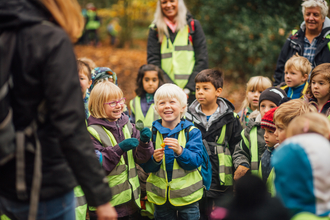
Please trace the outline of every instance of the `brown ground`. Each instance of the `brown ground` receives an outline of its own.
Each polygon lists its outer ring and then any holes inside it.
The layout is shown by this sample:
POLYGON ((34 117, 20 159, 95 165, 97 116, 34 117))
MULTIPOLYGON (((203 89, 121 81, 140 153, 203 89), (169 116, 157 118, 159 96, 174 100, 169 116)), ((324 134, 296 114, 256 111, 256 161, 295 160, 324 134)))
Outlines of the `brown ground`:
MULTIPOLYGON (((117 73, 118 79, 118 85, 123 91, 127 101, 127 104, 135 95, 134 91, 135 89, 135 82, 139 67, 146 63, 146 46, 146 42, 142 41, 137 43, 140 46, 135 49, 126 49, 128 48, 121 49, 112 47, 106 45, 95 48, 94 46, 83 46, 79 45, 75 46, 75 51, 78 58, 82 57, 86 57, 91 59, 95 62, 97 66, 101 67, 108 67, 117 73)), ((228 99, 234 104, 236 111, 238 111, 242 102, 244 98, 245 89, 245 85, 238 84, 235 82, 225 81, 223 91, 221 96, 228 99)))

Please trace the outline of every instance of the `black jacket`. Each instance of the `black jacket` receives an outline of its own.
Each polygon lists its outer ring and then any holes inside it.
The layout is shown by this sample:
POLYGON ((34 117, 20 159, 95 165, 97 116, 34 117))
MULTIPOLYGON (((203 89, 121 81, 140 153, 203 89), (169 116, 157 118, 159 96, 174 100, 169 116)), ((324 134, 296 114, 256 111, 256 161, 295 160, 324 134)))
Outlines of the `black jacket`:
MULTIPOLYGON (((304 50, 305 27, 305 23, 303 22, 300 29, 295 34, 290 36, 286 41, 282 49, 277 61, 276 69, 274 75, 275 83, 274 81, 274 86, 278 85, 282 82, 284 82, 284 69, 286 61, 290 58, 297 53, 301 56, 303 56, 304 50)), ((320 36, 317 37, 317 49, 315 52, 315 57, 313 65, 312 63, 313 68, 320 64, 325 63, 330 63, 330 48, 328 48, 328 43, 330 39, 325 38, 330 32, 330 19, 326 17, 323 26, 320 36)))
MULTIPOLYGON (((201 131, 203 140, 207 141, 209 145, 215 144, 220 135, 222 127, 226 124, 226 132, 225 141, 228 143, 231 154, 233 154, 236 145, 241 139, 241 134, 242 128, 238 117, 235 117, 233 113, 235 109, 233 105, 227 100, 223 98, 218 98, 219 112, 215 112, 211 117, 207 123, 207 126, 205 126, 206 122, 206 116, 200 112, 199 105, 198 101, 196 99, 189 107, 186 116, 187 119, 194 122, 194 126, 195 126, 201 131), (229 124, 233 124, 230 127, 229 124)), ((227 191, 229 187, 223 186, 220 185, 219 170, 219 161, 218 156, 215 152, 213 147, 210 147, 211 154, 210 159, 212 166, 212 180, 210 189, 207 193, 207 197, 217 198, 227 191)))
MULTIPOLYGON (((40 21, 49 20, 50 16, 44 9, 32 0, 0 0, 0 32, 9 28, 18 28, 15 52, 11 69, 13 78, 14 88, 11 93, 11 98, 14 115, 14 125, 17 130, 24 129, 30 122, 38 117, 37 108, 41 102, 45 101, 46 110, 45 121, 38 124, 38 135, 40 140, 42 152, 42 182, 40 194, 40 200, 52 199, 71 191, 79 183, 85 193, 88 203, 93 206, 97 206, 107 203, 111 198, 111 193, 107 184, 103 180, 105 175, 95 155, 93 146, 86 128, 83 102, 80 84, 78 78, 77 66, 72 44, 67 34, 59 26, 40 23, 40 21)), ((18 200, 15 187, 15 159, 4 166, 0 166, 0 195, 12 200, 18 200)), ((30 190, 32 177, 34 155, 26 152, 26 177, 28 190, 30 190)))
MULTIPOLYGON (((201 25, 198 20, 194 20, 195 28, 195 32, 192 34, 194 51, 195 55, 195 65, 193 71, 190 76, 188 82, 185 87, 191 91, 195 91, 195 78, 198 73, 203 70, 208 68, 208 54, 207 50, 206 39, 201 25)), ((158 32, 154 28, 150 28, 149 31, 147 50, 147 64, 153 64, 161 68, 161 45, 158 39, 158 32)), ((173 33, 168 27, 169 36, 172 43, 174 42, 177 32, 173 33)), ((164 76, 166 82, 173 82, 167 74, 166 72, 164 76)), ((193 19, 191 15, 188 12, 187 17, 187 23, 189 24, 191 19, 193 19)))

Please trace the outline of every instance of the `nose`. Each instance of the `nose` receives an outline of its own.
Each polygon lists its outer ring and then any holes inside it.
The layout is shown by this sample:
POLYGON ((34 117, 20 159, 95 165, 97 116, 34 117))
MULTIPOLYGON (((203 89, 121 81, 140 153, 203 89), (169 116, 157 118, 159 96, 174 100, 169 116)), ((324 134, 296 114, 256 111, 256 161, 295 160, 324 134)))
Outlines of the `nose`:
POLYGON ((277 128, 274 133, 274 134, 277 138, 278 135, 277 134, 277 128))

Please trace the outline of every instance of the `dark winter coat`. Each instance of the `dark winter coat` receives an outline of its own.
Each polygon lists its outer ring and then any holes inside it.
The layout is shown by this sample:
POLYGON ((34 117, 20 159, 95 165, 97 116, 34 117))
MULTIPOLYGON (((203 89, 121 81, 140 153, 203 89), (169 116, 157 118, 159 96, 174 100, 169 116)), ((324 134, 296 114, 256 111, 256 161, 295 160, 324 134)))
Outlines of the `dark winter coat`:
MULTIPOLYGON (((129 119, 128 115, 122 114, 121 118, 114 122, 110 122, 105 119, 98 119, 91 116, 88 119, 88 126, 93 125, 100 125, 104 127, 111 132, 117 141, 117 145, 110 147, 103 147, 101 143, 93 137, 91 136, 94 146, 95 150, 98 150, 102 153, 103 159, 102 165, 107 175, 114 169, 119 162, 122 155, 124 158, 127 165, 127 153, 121 150, 118 144, 125 139, 124 135, 122 131, 123 127, 128 123, 129 119)), ((140 141, 139 146, 133 150, 133 156, 136 163, 138 164, 147 162, 153 154, 154 150, 151 141, 147 144, 140 141)), ((115 206, 115 208, 118 214, 118 217, 122 217, 130 215, 135 213, 138 209, 138 208, 133 200, 121 205, 115 206)), ((140 132, 136 129, 134 124, 132 124, 132 137, 137 138, 139 141, 140 136, 140 132)))
MULTIPOLYGON (((233 105, 227 100, 223 98, 218 98, 218 104, 219 106, 218 111, 213 114, 207 122, 205 113, 201 112, 200 105, 196 99, 189 107, 186 116, 187 119, 193 121, 195 126, 202 132, 202 138, 208 142, 216 143, 216 142, 220 135, 222 127, 231 123, 233 123, 232 129, 231 131, 227 130, 226 133, 225 139, 228 143, 231 154, 234 152, 235 145, 241 140, 241 135, 242 128, 240 123, 239 118, 235 117, 233 113, 235 109, 233 105)), ((219 162, 218 155, 214 153, 214 148, 210 147, 211 152, 210 159, 212 166, 212 180, 210 189, 207 193, 207 197, 217 198, 223 194, 228 188, 227 186, 221 186, 219 176, 219 162)))
MULTIPOLYGON (((294 35, 290 35, 287 39, 284 45, 278 58, 277 63, 276 69, 274 75, 275 83, 274 81, 274 86, 278 85, 282 82, 284 82, 284 69, 286 61, 290 58, 297 53, 301 56, 303 56, 304 50, 305 26, 305 22, 303 22, 299 30, 294 35)), ((330 19, 326 17, 323 26, 320 36, 317 37, 317 48, 315 52, 315 57, 313 67, 315 67, 320 64, 325 63, 330 63, 330 51, 328 47, 328 42, 330 42, 330 39, 325 38, 330 32, 330 19)))
MULTIPOLYGON (((95 155, 93 146, 86 128, 84 106, 78 75, 76 60, 73 50, 73 46, 67 34, 59 26, 39 23, 43 20, 49 20, 50 15, 34 3, 26 0, 11 0, 9 1, 0 1, 0 32, 8 28, 18 28, 16 47, 11 68, 14 86, 11 96, 14 123, 16 130, 22 130, 34 120, 38 119, 37 107, 44 101, 47 109, 43 123, 38 120, 38 135, 41 143, 42 159, 42 181, 40 195, 41 200, 53 199, 70 192, 79 182, 90 205, 97 206, 107 203, 111 198, 111 193, 107 183, 103 183, 104 174, 95 155)), ((15 159, 0 167, 0 195, 12 200, 18 201, 15 184, 16 172, 15 159)), ((33 170, 34 154, 26 152, 26 173, 27 187, 30 192, 33 170)))
MULTIPOLYGON (((195 56, 195 65, 193 71, 190 76, 187 85, 184 87, 187 88, 191 91, 195 91, 195 82, 194 80, 197 74, 201 71, 208 68, 208 54, 207 50, 206 39, 201 25, 199 21, 194 19, 195 31, 192 35, 193 41, 193 45, 195 56)), ((149 31, 147 50, 147 64, 153 64, 161 68, 161 44, 158 39, 158 31, 154 28, 150 28, 149 31)), ((173 33, 168 26, 169 37, 172 43, 174 42, 177 32, 173 33)), ((173 82, 165 72, 164 77, 166 82, 173 82)), ((187 17, 187 23, 189 23, 192 17, 188 12, 187 17)))

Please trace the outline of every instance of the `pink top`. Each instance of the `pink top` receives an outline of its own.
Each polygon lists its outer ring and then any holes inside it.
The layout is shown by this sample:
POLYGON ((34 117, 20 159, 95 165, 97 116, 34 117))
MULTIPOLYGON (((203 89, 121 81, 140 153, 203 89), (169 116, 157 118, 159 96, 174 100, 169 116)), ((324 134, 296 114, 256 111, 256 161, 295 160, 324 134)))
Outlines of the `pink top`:
POLYGON ((173 33, 175 33, 177 25, 176 21, 175 23, 174 23, 165 17, 165 19, 164 17, 165 22, 169 28, 170 28, 173 33))

